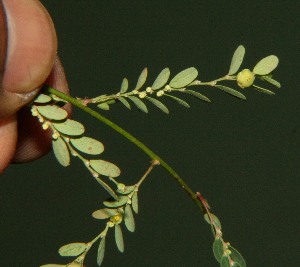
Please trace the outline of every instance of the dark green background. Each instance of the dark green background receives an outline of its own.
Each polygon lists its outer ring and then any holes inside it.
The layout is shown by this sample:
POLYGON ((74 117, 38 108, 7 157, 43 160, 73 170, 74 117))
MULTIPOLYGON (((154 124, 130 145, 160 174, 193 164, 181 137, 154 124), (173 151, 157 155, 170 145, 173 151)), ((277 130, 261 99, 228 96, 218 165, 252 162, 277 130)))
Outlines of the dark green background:
MULTIPOLYGON (((299 266, 299 159, 300 133, 299 114, 299 5, 298 1, 95 1, 57 1, 43 0, 55 23, 59 41, 59 53, 64 64, 72 94, 83 97, 117 92, 123 77, 127 76, 133 87, 140 72, 146 65, 149 69, 149 85, 164 67, 169 66, 173 75, 187 67, 194 66, 199 69, 199 80, 210 80, 224 75, 228 70, 232 54, 240 43, 246 46, 246 56, 243 67, 252 68, 258 60, 270 54, 276 54, 280 59, 280 64, 274 75, 282 84, 282 89, 275 89, 276 96, 267 96, 251 89, 244 91, 248 101, 241 101, 215 89, 200 88, 214 103, 207 104, 189 97, 184 97, 192 106, 189 110, 170 101, 164 101, 172 113, 167 116, 149 104, 150 113, 146 115, 136 110, 130 111, 119 105, 114 106, 107 116, 137 136, 171 164, 182 175, 195 191, 201 191, 223 223, 224 238, 242 252, 249 266, 299 266)), ((65 169, 57 164, 52 154, 41 159, 27 165, 13 165, 1 176, 0 199, 1 207, 0 233, 1 239, 0 250, 1 266, 12 267, 34 267, 51 262, 61 263, 68 262, 58 256, 57 249, 62 245, 70 242, 90 240, 103 229, 104 225, 90 216, 93 211, 101 207, 101 201, 107 196, 75 158, 71 167, 65 169)), ((125 254, 116 251, 112 232, 108 238, 104 266, 218 266, 213 257, 211 249, 212 239, 209 228, 198 209, 162 168, 157 168, 145 183, 140 193, 140 212, 136 219, 137 228, 134 234, 125 232, 125 254)), ((93 119, 75 109, 73 117, 86 123, 89 135, 102 140, 106 148, 103 157, 117 164, 123 171, 122 180, 129 184, 138 179, 148 166, 149 158, 120 136, 93 119)), ((90 267, 96 266, 96 249, 92 250, 85 264, 90 267)))

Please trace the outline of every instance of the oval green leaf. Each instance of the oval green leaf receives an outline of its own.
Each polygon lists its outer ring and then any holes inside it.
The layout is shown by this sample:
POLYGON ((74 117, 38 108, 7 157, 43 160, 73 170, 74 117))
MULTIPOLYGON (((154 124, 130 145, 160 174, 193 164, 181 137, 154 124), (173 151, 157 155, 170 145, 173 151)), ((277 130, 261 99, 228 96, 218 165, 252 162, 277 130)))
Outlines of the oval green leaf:
POLYGON ((202 94, 198 92, 191 90, 183 90, 185 91, 181 91, 183 92, 191 95, 206 102, 210 102, 209 103, 211 102, 209 98, 208 98, 202 94))
POLYGON ((66 144, 61 137, 57 137, 59 138, 52 140, 52 145, 54 154, 59 163, 63 166, 66 167, 70 165, 70 156, 69 151, 66 144))
POLYGON ((229 256, 223 255, 221 259, 220 266, 223 267, 232 267, 230 264, 230 259, 227 257, 229 256))
POLYGON ((61 256, 77 256, 81 254, 86 250, 87 246, 85 243, 71 243, 66 245, 65 245, 60 248, 59 251, 58 251, 61 256))
POLYGON ((105 250, 105 235, 101 240, 99 244, 97 255, 97 262, 98 266, 101 266, 102 263, 104 258, 105 250))
POLYGON ((112 201, 108 200, 104 201, 103 202, 104 205, 110 208, 114 208, 122 206, 127 203, 128 199, 128 197, 126 196, 119 196, 119 200, 117 201, 112 201))
POLYGON ((95 171, 101 175, 102 175, 110 177, 115 177, 119 176, 121 172, 119 168, 115 165, 112 163, 102 160, 90 160, 90 165, 95 171))
POLYGON ((196 79, 198 75, 198 72, 196 68, 192 67, 191 67, 184 70, 179 73, 170 81, 169 85, 174 88, 182 88, 188 85, 196 79))
POLYGON ((111 209, 103 208, 105 209, 100 209, 95 211, 92 213, 92 217, 96 219, 105 219, 110 218, 110 217, 115 215, 118 211, 117 209, 111 209))
POLYGON ((221 85, 216 85, 214 86, 229 94, 236 97, 241 99, 246 100, 245 94, 244 96, 242 93, 241 93, 229 87, 221 85))
POLYGON ((79 136, 83 134, 85 130, 83 125, 80 123, 76 121, 69 119, 66 120, 66 121, 58 123, 53 123, 53 124, 57 131, 63 134, 73 136, 79 136))
POLYGON ((134 90, 139 90, 144 84, 147 78, 147 74, 148 72, 147 68, 144 68, 140 75, 138 79, 137 84, 134 90))
POLYGON ((138 108, 142 111, 146 113, 148 113, 148 110, 145 104, 138 98, 134 96, 128 96, 128 97, 137 107, 138 108))
POLYGON ((232 75, 236 73, 240 67, 243 61, 243 60, 245 53, 245 47, 241 45, 235 50, 235 51, 232 58, 230 67, 228 75, 232 75))
POLYGON ((155 80, 152 86, 150 87, 154 90, 160 89, 161 88, 166 84, 168 80, 170 75, 170 71, 169 68, 166 68, 162 70, 155 80))
POLYGON ((271 55, 264 58, 257 63, 253 70, 254 73, 258 75, 266 75, 272 72, 277 66, 279 62, 279 61, 278 57, 274 55, 271 55))
POLYGON ((262 93, 268 94, 271 95, 275 95, 275 93, 274 92, 264 88, 254 85, 252 86, 258 91, 262 93))
POLYGON ((115 225, 115 240, 118 250, 123 253, 124 251, 124 243, 123 236, 121 228, 119 224, 115 225))
POLYGON ((223 244, 221 239, 220 238, 216 238, 213 243, 213 252, 216 259, 220 264, 221 260, 221 259, 223 255, 223 244))
MULTIPOLYGON (((211 213, 210 215, 213 221, 213 224, 220 229, 222 229, 222 227, 220 221, 217 216, 211 213)), ((209 224, 211 224, 210 219, 207 213, 204 215, 204 217, 205 221, 209 224)))
POLYGON ((138 214, 138 195, 137 193, 139 192, 134 192, 133 197, 132 195, 131 203, 133 211, 137 214, 138 214))
POLYGON ((127 78, 124 78, 122 82, 120 91, 121 93, 125 93, 128 89, 128 82, 127 78))
POLYGON ((118 99, 124 106, 130 110, 131 110, 131 108, 129 102, 123 97, 118 97, 118 99))
POLYGON ((83 137, 74 139, 70 139, 71 144, 78 150, 84 153, 91 155, 97 155, 101 154, 104 150, 104 148, 103 144, 99 141, 89 137, 85 137, 85 136, 83 137))
POLYGON ((127 195, 133 191, 136 187, 135 185, 131 186, 126 186, 124 189, 124 190, 117 189, 117 192, 124 195, 127 195))
POLYGON ((147 96, 146 99, 156 106, 158 108, 164 112, 164 113, 169 114, 169 111, 167 107, 160 101, 151 97, 147 96))
POLYGON ((126 228, 131 232, 134 232, 135 230, 135 222, 132 210, 130 205, 126 205, 124 213, 124 220, 126 228))
POLYGON ((34 102, 37 103, 44 104, 49 102, 53 100, 52 99, 50 96, 44 94, 40 94, 35 98, 34 102))
POLYGON ((190 108, 190 105, 185 101, 179 98, 165 93, 164 96, 166 96, 176 101, 178 104, 182 105, 187 108, 190 108))
POLYGON ((36 106, 37 109, 40 114, 44 117, 50 120, 63 120, 67 118, 68 114, 65 110, 55 105, 46 105, 44 106, 36 106))
POLYGON ((234 247, 230 246, 229 245, 229 249, 231 252, 230 256, 233 261, 238 264, 242 267, 246 267, 246 263, 243 257, 242 256, 234 247))
POLYGON ((280 83, 269 76, 261 76, 261 80, 262 79, 270 83, 278 88, 281 88, 281 84, 280 83))
POLYGON ((118 197, 112 188, 98 177, 95 177, 96 180, 111 196, 116 200, 120 199, 118 197))
POLYGON ((101 103, 97 105, 97 107, 103 110, 109 110, 110 108, 109 104, 105 102, 106 103, 101 103))

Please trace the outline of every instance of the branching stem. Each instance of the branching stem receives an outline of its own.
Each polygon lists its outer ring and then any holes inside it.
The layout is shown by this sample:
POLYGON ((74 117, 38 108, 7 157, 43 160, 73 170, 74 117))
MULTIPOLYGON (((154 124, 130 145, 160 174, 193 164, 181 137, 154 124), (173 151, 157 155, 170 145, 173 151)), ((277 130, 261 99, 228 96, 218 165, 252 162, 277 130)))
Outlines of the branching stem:
POLYGON ((204 214, 206 212, 201 202, 198 198, 196 194, 177 173, 172 167, 155 153, 143 143, 131 134, 116 124, 99 113, 88 107, 82 104, 82 101, 78 100, 75 98, 65 94, 47 85, 44 85, 43 90, 44 92, 49 93, 58 97, 72 104, 100 121, 110 127, 133 143, 138 147, 153 160, 159 161, 161 166, 170 173, 177 182, 182 189, 187 193, 194 202, 201 210, 204 214))

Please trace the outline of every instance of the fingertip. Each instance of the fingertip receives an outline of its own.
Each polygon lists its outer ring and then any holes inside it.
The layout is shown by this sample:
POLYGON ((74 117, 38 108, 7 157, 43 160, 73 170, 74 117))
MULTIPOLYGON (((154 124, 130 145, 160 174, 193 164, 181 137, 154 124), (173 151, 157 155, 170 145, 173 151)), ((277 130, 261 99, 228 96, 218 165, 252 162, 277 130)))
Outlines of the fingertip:
MULTIPOLYGON (((16 163, 22 163, 34 160, 42 156, 50 151, 51 147, 51 142, 52 138, 51 131, 48 130, 46 131, 42 129, 41 124, 36 118, 32 116, 28 109, 22 109, 18 115, 18 142, 15 157, 14 155, 13 162, 16 163)), ((46 80, 45 83, 52 87, 56 88, 65 93, 69 92, 68 86, 63 67, 60 60, 58 56, 56 56, 53 68, 49 76, 46 80)), ((70 115, 71 111, 71 105, 67 104, 63 107, 70 115)))
POLYGON ((1 173, 6 169, 14 155, 16 147, 17 133, 17 122, 16 115, 9 117, 0 120, 0 173, 1 173))
POLYGON ((2 0, 6 13, 8 36, 8 40, 7 55, 5 69, 2 84, 2 89, 9 92, 20 93, 20 94, 32 91, 42 84, 48 76, 52 68, 54 62, 57 49, 57 39, 53 23, 48 13, 42 4, 37 0, 2 0))

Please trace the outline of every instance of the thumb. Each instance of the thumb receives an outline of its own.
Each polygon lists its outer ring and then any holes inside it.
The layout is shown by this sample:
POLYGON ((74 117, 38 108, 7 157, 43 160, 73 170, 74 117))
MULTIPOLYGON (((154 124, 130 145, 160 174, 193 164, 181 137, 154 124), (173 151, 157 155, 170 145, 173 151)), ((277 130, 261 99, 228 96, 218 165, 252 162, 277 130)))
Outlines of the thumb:
POLYGON ((57 47, 57 39, 53 23, 48 13, 41 3, 37 0, 0 0, 0 95, 0 118, 7 117, 15 113, 23 106, 32 100, 45 80, 49 75, 54 63, 57 47))

